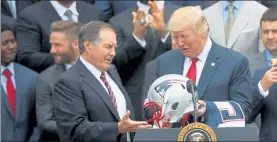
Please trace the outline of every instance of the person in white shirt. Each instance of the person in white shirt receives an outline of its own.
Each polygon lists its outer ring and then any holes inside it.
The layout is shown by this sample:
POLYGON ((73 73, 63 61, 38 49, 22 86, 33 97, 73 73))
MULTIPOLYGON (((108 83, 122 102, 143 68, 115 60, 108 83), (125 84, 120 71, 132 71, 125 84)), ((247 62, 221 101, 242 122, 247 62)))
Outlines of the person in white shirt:
POLYGON ((92 141, 96 142, 101 141, 131 141, 134 136, 134 132, 138 129, 152 128, 146 121, 134 121, 134 111, 128 95, 123 87, 119 76, 115 68, 111 65, 116 53, 116 45, 117 47, 116 35, 112 26, 104 22, 98 21, 92 21, 82 27, 79 34, 79 50, 81 55, 78 61, 66 72, 59 77, 55 86, 52 98, 56 115, 59 136, 61 141, 92 141))

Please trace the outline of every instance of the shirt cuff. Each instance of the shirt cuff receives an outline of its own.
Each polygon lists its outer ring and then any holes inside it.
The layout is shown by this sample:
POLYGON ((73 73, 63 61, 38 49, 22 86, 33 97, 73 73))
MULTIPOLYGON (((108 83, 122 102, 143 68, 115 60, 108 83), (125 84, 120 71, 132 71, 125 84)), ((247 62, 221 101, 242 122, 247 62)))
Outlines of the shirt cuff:
POLYGON ((268 90, 264 91, 261 85, 261 82, 258 83, 258 88, 260 93, 264 98, 268 96, 269 92, 268 90))
POLYGON ((141 47, 145 48, 146 46, 146 41, 145 40, 141 40, 137 37, 133 34, 135 33, 132 33, 132 34, 135 39, 140 45, 141 47))
POLYGON ((169 31, 164 38, 163 36, 161 39, 161 40, 164 44, 165 43, 169 35, 169 31))

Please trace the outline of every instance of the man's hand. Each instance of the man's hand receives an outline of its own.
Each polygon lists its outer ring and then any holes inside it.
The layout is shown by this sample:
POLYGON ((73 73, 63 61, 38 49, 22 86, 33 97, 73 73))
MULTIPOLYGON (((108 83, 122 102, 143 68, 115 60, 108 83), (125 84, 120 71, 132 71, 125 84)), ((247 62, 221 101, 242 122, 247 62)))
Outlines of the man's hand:
POLYGON ((122 119, 118 124, 118 129, 119 133, 131 132, 135 132, 138 129, 145 129, 152 128, 151 124, 150 126, 146 121, 134 121, 130 119, 130 111, 127 111, 125 115, 124 115, 122 119))
POLYGON ((153 1, 148 1, 148 5, 150 6, 151 11, 150 22, 155 30, 156 31, 163 37, 165 37, 168 32, 165 27, 164 18, 164 8, 160 9, 158 6, 157 1, 151 2, 153 1))
POLYGON ((149 24, 149 22, 145 21, 147 22, 143 25, 141 25, 140 21, 143 19, 144 20, 146 16, 146 13, 143 11, 139 10, 136 12, 132 12, 133 18, 133 28, 134 26, 133 32, 135 36, 141 40, 143 40, 145 35, 147 31, 147 28, 149 24))
POLYGON ((197 117, 201 117, 205 115, 206 111, 206 102, 201 100, 198 100, 199 108, 197 111, 197 117))
POLYGON ((274 84, 277 83, 277 67, 273 67, 265 73, 261 81, 261 86, 265 92, 266 91, 274 84))

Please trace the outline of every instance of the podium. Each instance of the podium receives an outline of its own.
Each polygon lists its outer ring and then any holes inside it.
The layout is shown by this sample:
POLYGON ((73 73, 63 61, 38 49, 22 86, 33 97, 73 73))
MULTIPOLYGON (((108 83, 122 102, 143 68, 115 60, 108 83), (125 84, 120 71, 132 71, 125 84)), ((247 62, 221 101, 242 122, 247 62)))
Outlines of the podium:
MULTIPOLYGON (((226 127, 224 128, 212 128, 212 129, 216 135, 217 139, 217 141, 259 141, 255 128, 249 127, 226 127)), ((181 128, 167 128, 163 129, 151 129, 137 130, 136 134, 134 138, 134 142, 149 141, 173 141, 178 141, 178 137, 181 130, 181 128)))

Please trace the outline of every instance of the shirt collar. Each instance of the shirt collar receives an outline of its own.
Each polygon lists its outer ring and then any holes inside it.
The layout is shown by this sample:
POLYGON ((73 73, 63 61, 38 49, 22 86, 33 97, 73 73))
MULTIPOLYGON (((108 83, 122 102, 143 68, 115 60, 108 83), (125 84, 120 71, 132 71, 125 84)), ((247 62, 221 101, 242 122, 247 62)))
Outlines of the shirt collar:
POLYGON ((52 5, 58 13, 60 15, 65 15, 63 14, 67 11, 65 10, 71 10, 71 12, 75 15, 79 16, 79 14, 76 7, 76 1, 73 2, 69 8, 67 8, 55 0, 51 0, 53 1, 50 1, 52 5))
POLYGON ((81 56, 80 57, 81 62, 87 67, 87 69, 96 77, 98 78, 96 79, 100 79, 101 73, 103 72, 100 71, 94 66, 88 62, 81 56))
MULTIPOLYGON (((139 1, 137 1, 137 3, 138 9, 144 11, 145 13, 149 13, 150 6, 147 5, 142 3, 139 1)), ((161 10, 164 6, 164 1, 157 1, 158 6, 161 10)))
POLYGON ((12 61, 9 65, 5 66, 1 65, 1 75, 2 75, 4 70, 6 69, 10 69, 9 70, 12 74, 13 76, 15 74, 14 69, 14 65, 12 61))
MULTIPOLYGON (((241 3, 243 2, 239 1, 233 1, 232 4, 233 5, 235 9, 239 10, 241 6, 241 3)), ((228 5, 230 5, 230 2, 226 1, 223 1, 223 7, 224 9, 228 9, 228 5)))
POLYGON ((73 64, 64 64, 64 65, 67 71, 72 65, 73 64))

